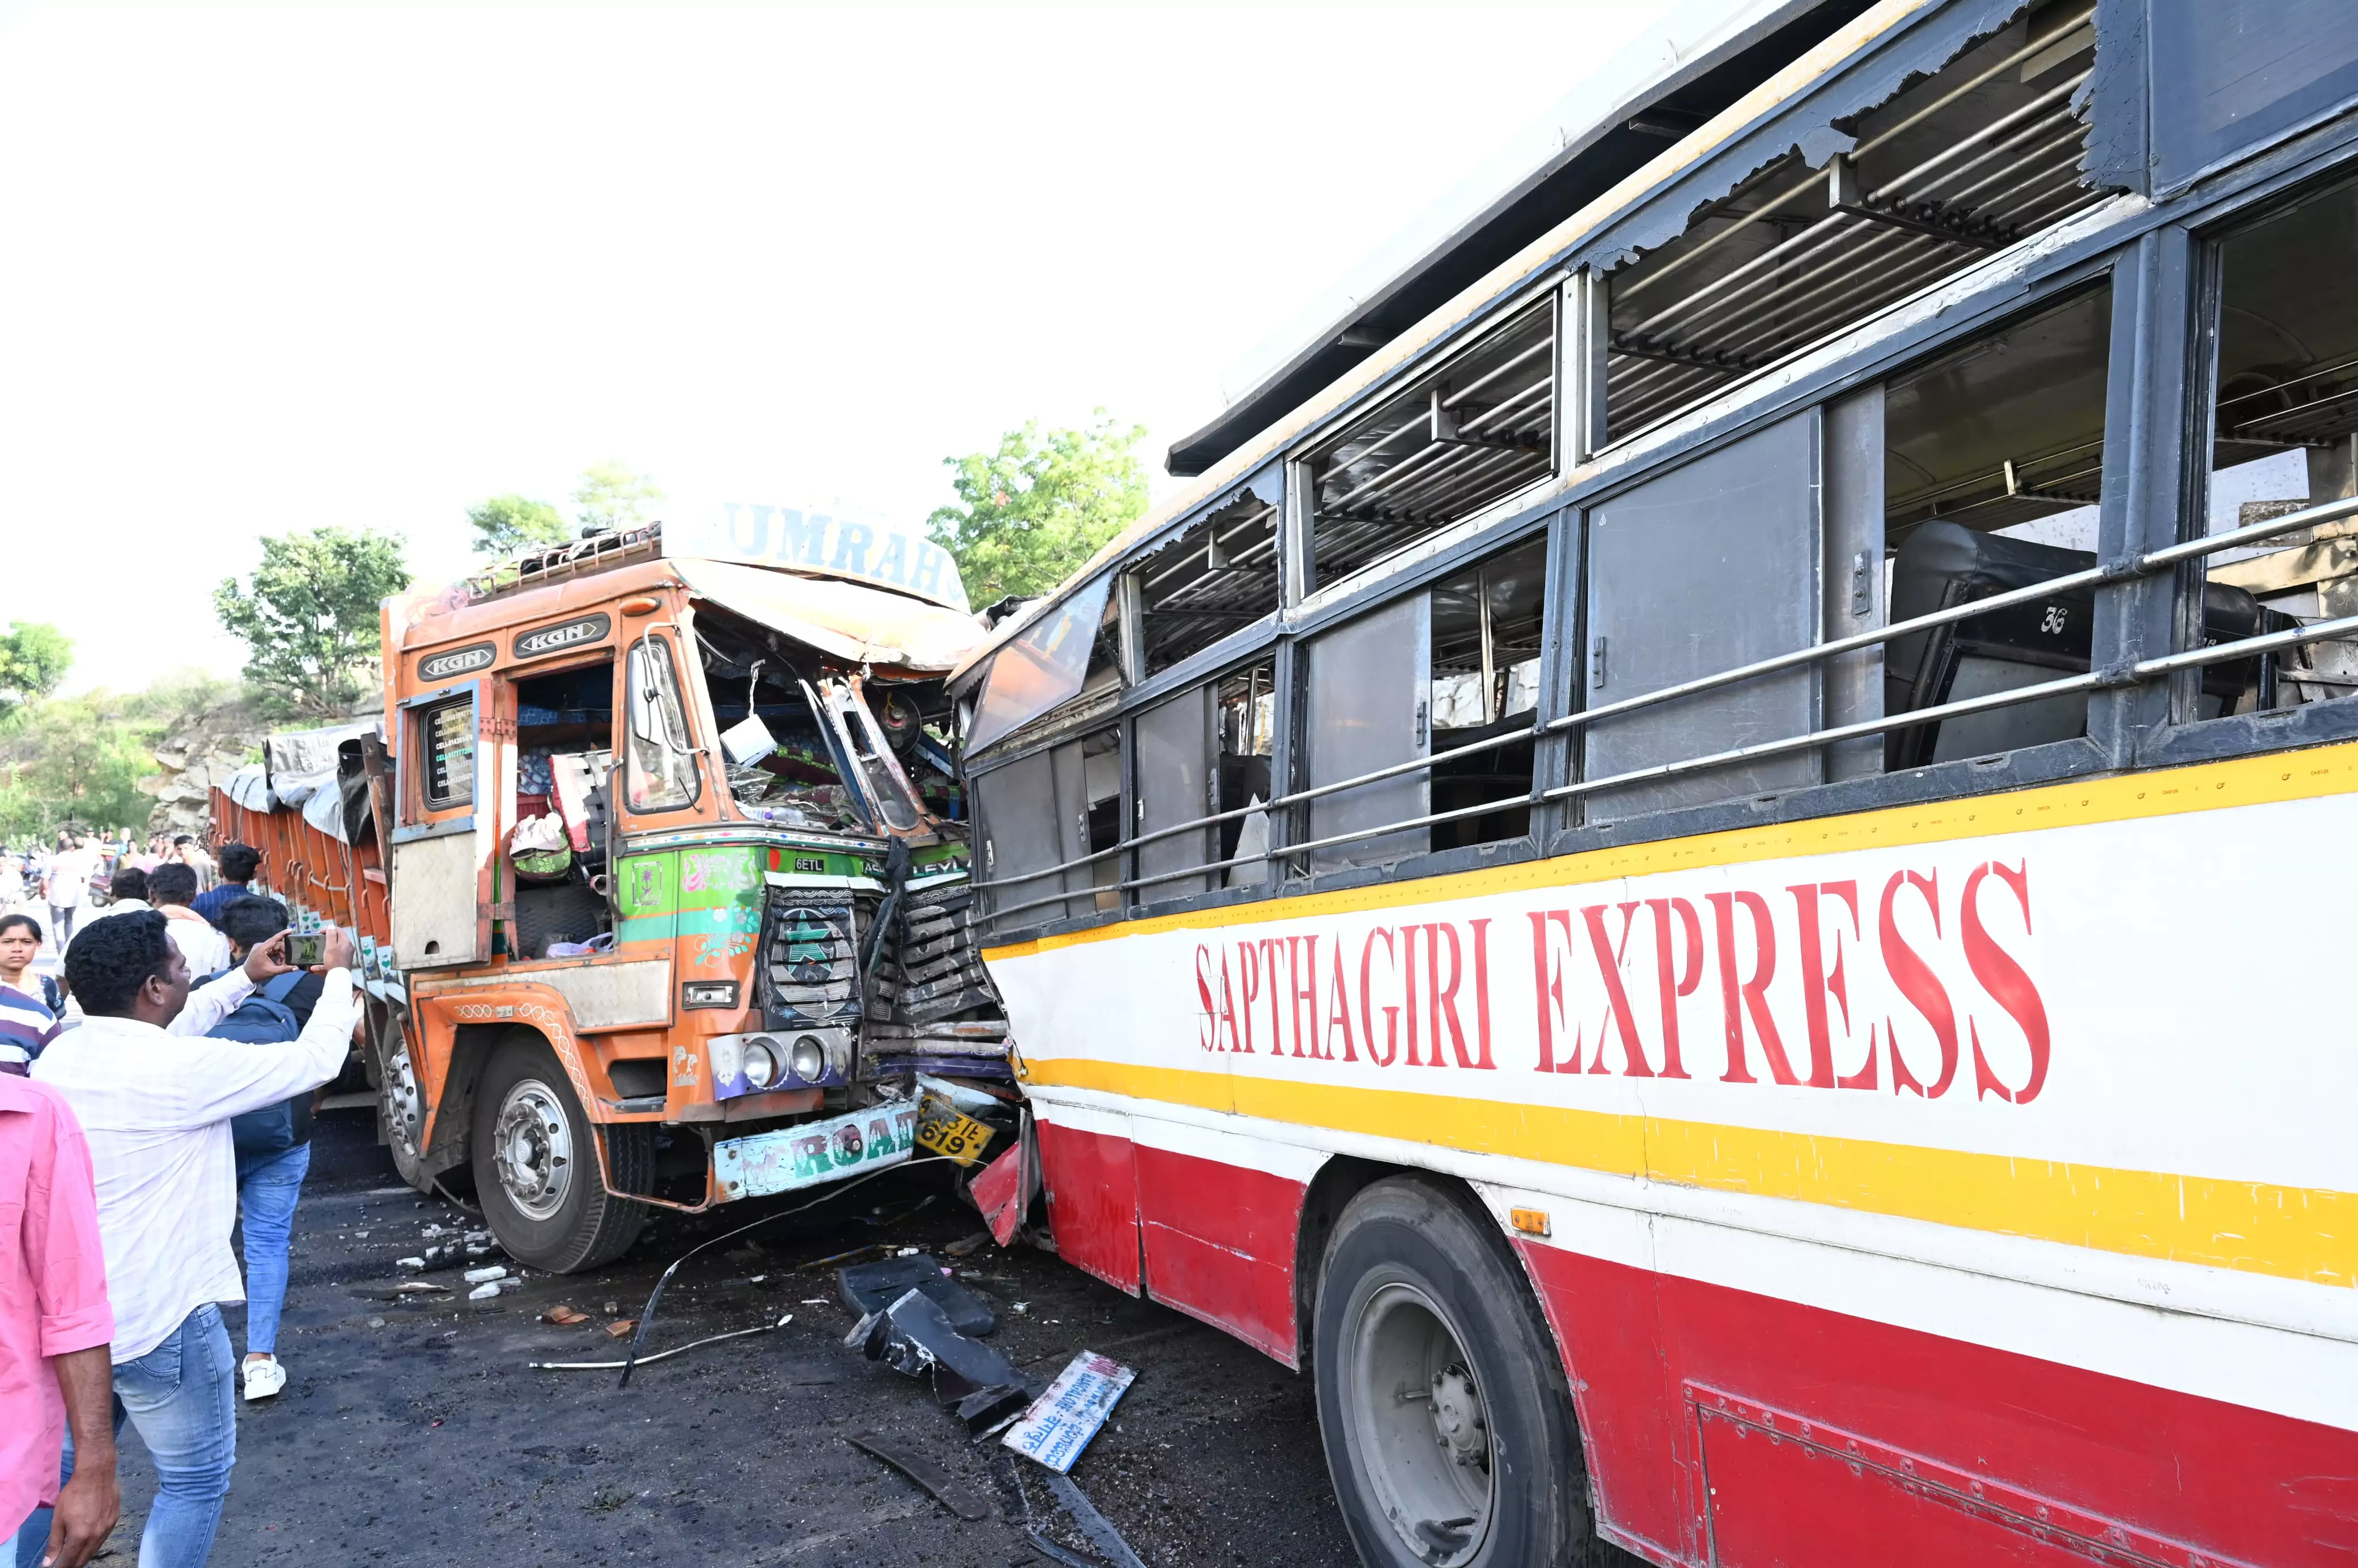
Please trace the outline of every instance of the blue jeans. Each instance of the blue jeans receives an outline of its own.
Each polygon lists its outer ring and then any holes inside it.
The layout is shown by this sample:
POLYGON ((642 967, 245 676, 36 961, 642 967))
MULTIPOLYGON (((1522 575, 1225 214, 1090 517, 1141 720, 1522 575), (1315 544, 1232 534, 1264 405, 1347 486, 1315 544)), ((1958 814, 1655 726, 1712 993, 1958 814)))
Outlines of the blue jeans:
MULTIPOLYGON (((126 1419, 137 1429, 158 1474, 158 1492, 147 1518, 139 1548, 138 1568, 202 1568, 213 1542, 234 1463, 236 1367, 219 1308, 209 1303, 195 1310, 154 1351, 114 1368, 114 1422, 118 1434, 126 1419)), ((51 1509, 38 1509, 17 1531, 16 1561, 19 1568, 35 1568, 46 1546, 52 1523, 51 1509)), ((62 1468, 65 1478, 72 1474, 73 1450, 69 1433, 62 1468)))
POLYGON ((288 1280, 288 1257, 293 1218, 310 1158, 310 1145, 307 1141, 283 1152, 238 1157, 237 1174, 246 1273, 247 1313, 246 1336, 248 1354, 273 1354, 288 1280))

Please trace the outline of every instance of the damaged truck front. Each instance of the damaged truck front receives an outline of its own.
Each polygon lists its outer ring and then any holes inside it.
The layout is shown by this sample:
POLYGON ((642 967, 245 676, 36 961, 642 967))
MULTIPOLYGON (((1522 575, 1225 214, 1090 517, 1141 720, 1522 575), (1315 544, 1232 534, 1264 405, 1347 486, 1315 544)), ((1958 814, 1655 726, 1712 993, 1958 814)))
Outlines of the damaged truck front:
MULTIPOLYGON (((921 538, 782 511, 774 552, 763 507, 760 529, 614 533, 524 559, 448 590, 384 606, 385 722, 342 749, 351 821, 344 868, 265 866, 292 902, 355 925, 376 944, 372 986, 384 1021, 369 1054, 385 1142, 413 1185, 470 1181, 494 1236, 519 1260, 557 1271, 589 1268, 622 1253, 656 1206, 686 1211, 844 1178, 906 1160, 919 1133, 916 1074, 930 1071, 989 1087, 1005 1080, 1005 1022, 964 929, 969 858, 941 677, 981 636, 948 557, 921 538)), ((224 836, 270 838, 276 800, 261 779, 222 825, 224 836)))

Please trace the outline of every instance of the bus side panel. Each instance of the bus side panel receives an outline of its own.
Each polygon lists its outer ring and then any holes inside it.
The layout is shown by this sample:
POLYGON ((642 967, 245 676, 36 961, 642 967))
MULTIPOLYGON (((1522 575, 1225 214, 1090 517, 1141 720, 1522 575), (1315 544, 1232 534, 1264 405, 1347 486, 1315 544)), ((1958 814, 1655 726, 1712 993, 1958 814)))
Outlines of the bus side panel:
POLYGON ((2100 1547, 2143 1552, 2154 1560, 2283 1564, 2347 1563, 2358 1550, 2358 1433, 2071 1366, 1541 1245, 1521 1243, 1569 1361, 1605 1524, 1632 1543, 1736 1568, 1777 1563, 1886 1564, 1892 1540, 1909 1541, 1912 1560, 1932 1563, 2087 1562, 2100 1547), (2067 1555, 2034 1538, 2033 1530, 2076 1548, 2067 1555), (1658 1301, 1661 1338, 1649 1343, 1658 1301))
POLYGON ((1139 1143, 1135 1154, 1148 1290, 1153 1298, 1211 1323, 1298 1370, 1294 1295, 1294 1265, 1299 1221, 1307 1184, 1287 1176, 1139 1143))
POLYGON ((1135 1160, 1131 1141, 1126 1136, 1043 1119, 1037 1125, 1043 1174, 1058 1254, 1068 1261, 1133 1296, 1141 1293, 1141 1274, 1135 1160))

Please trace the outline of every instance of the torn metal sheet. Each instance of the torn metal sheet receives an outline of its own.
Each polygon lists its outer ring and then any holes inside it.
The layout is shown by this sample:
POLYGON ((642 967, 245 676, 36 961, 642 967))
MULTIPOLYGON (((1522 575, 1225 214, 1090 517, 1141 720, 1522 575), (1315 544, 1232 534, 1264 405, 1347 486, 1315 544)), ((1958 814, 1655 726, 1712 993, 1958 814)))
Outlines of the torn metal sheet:
POLYGON ((907 1444, 870 1431, 847 1435, 846 1441, 903 1472, 960 1518, 971 1521, 988 1519, 991 1511, 989 1504, 961 1485, 939 1465, 919 1454, 907 1444))
POLYGON ((916 1107, 883 1105, 831 1118, 720 1142, 714 1147, 714 1171, 725 1201, 808 1187, 903 1162, 912 1156, 918 1112, 916 1107))
POLYGON ((1020 1145, 1002 1153, 972 1180, 969 1190, 999 1245, 1005 1247, 1012 1242, 1022 1219, 1022 1151, 1020 1145))
POLYGON ((1079 1352, 1004 1438, 1004 1444, 1061 1475, 1067 1472, 1108 1418, 1113 1407, 1134 1379, 1134 1370, 1085 1349, 1079 1352))

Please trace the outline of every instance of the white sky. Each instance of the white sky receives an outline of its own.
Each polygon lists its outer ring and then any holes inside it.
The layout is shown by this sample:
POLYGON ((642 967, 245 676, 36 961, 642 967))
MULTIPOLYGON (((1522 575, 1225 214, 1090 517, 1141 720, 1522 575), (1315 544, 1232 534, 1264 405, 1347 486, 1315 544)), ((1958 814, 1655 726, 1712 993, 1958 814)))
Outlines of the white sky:
POLYGON ((1223 373, 1274 335, 1307 336, 1306 308, 1666 9, 1665 0, 1563 0, 1530 5, 803 8, 28 6, 0 2, 0 620, 55 621, 77 640, 74 687, 133 687, 178 665, 234 672, 243 655, 213 622, 211 587, 254 564, 260 535, 340 522, 401 533, 421 579, 447 578, 466 564, 466 505, 509 489, 562 503, 588 462, 618 457, 679 493, 749 491, 920 516, 949 497, 941 458, 987 447, 1025 417, 1077 423, 1097 405, 1146 426, 1156 482, 1164 447, 1218 411, 1223 373))

